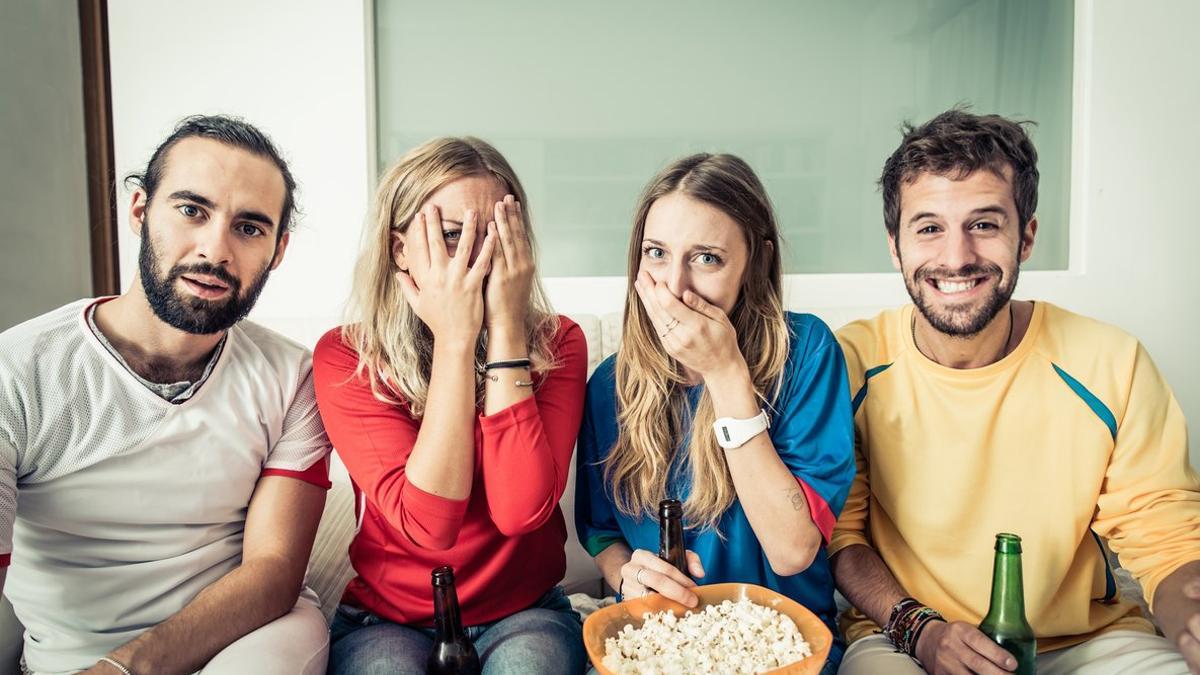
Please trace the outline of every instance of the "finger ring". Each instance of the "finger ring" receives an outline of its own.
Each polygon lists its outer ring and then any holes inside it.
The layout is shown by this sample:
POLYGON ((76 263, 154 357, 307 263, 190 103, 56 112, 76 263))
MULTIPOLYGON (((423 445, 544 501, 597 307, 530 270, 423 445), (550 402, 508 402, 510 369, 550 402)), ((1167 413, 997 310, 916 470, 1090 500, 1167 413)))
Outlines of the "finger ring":
POLYGON ((646 588, 644 583, 641 581, 640 577, 641 573, 645 571, 646 568, 640 567, 635 575, 635 582, 644 589, 646 588))
POLYGON ((679 319, 672 318, 665 328, 664 332, 658 335, 661 338, 665 338, 675 327, 679 325, 679 319))

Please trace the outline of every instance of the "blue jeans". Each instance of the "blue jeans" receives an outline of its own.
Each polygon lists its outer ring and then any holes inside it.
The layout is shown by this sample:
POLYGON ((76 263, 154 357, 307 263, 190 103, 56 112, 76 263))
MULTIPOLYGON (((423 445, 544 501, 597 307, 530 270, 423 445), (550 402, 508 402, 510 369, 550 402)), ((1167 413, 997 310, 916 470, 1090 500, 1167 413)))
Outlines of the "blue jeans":
MULTIPOLYGON (((528 608, 494 622, 464 628, 479 655, 484 675, 553 675, 582 673, 587 661, 582 635, 582 623, 560 586, 555 587, 528 608)), ((393 623, 358 608, 340 605, 330 627, 331 639, 329 675, 424 675, 427 658, 433 643, 434 629, 393 623)))

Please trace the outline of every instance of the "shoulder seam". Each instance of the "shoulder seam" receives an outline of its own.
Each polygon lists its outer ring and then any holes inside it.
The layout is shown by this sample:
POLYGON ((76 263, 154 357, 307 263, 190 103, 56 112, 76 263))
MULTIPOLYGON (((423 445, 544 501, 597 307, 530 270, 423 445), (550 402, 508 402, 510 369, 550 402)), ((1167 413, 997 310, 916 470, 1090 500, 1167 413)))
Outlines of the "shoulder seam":
POLYGON ((852 416, 855 416, 861 405, 864 401, 868 391, 869 380, 873 377, 882 373, 892 366, 894 362, 873 367, 865 371, 863 384, 855 395, 852 402, 852 416))
POLYGON ((1072 391, 1076 396, 1080 398, 1107 428, 1114 442, 1116 441, 1118 430, 1116 419, 1108 406, 1076 379, 1055 363, 1050 363, 1056 373, 1072 391))

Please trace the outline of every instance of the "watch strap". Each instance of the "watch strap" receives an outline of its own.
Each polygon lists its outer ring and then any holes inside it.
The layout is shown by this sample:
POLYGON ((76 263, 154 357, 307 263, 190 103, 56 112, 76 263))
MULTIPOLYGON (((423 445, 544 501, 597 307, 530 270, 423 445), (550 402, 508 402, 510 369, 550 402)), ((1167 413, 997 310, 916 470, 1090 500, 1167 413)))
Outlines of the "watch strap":
POLYGON ((720 418, 714 422, 713 428, 718 444, 725 449, 736 449, 770 427, 770 420, 765 410, 760 408, 760 413, 755 417, 744 419, 726 417, 720 418))

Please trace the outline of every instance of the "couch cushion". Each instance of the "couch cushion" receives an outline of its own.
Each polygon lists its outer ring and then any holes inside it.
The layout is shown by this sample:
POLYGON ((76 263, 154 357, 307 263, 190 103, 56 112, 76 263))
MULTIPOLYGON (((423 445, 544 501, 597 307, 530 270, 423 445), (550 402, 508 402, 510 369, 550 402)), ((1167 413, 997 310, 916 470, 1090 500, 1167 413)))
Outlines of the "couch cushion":
POLYGON ((331 619, 347 583, 354 575, 348 556, 348 548, 356 530, 353 506, 353 490, 348 482, 335 480, 327 495, 325 507, 310 557, 306 585, 317 594, 327 621, 331 619))

